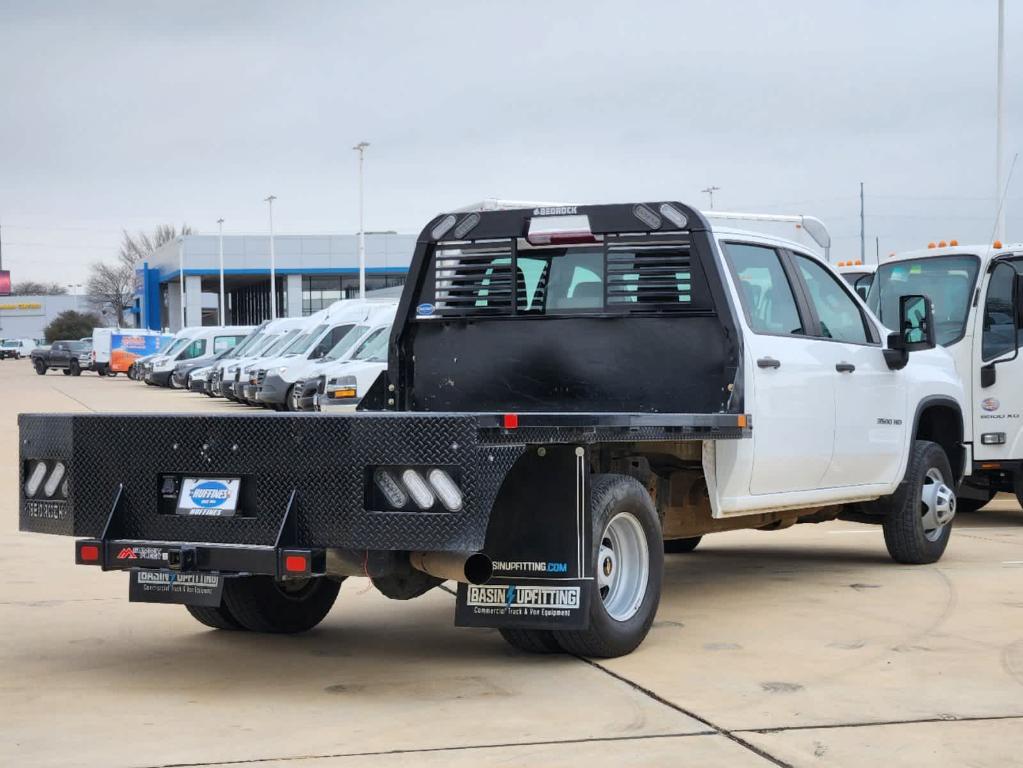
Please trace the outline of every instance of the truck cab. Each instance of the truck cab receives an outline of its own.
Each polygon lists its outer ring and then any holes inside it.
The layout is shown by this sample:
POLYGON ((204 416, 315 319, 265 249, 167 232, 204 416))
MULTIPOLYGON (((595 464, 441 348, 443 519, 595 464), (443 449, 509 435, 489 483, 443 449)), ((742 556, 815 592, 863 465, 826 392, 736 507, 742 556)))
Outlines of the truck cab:
POLYGON ((970 473, 960 491, 959 502, 961 511, 979 509, 999 491, 1014 492, 1023 503, 1023 359, 1019 358, 1020 332, 1023 323, 1020 275, 1023 271, 1023 244, 962 245, 941 243, 921 250, 895 254, 880 265, 868 295, 868 304, 883 322, 893 322, 901 296, 911 293, 925 293, 933 300, 937 342, 951 354, 966 389, 969 405, 964 437, 970 473))

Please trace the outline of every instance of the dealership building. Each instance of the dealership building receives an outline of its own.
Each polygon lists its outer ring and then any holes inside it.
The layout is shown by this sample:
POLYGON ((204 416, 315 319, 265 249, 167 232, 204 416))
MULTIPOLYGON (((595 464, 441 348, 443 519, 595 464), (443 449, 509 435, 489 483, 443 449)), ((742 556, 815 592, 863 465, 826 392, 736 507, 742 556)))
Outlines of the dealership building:
MULTIPOLYGON (((183 313, 185 326, 219 324, 220 278, 220 239, 218 235, 185 235, 158 248, 137 274, 134 310, 140 328, 179 330, 183 313)), ((309 315, 340 299, 359 295, 358 235, 278 235, 273 238, 277 317, 296 317, 309 315)), ((230 325, 253 325, 270 318, 270 239, 268 235, 226 235, 222 237, 226 323, 230 325)), ((391 232, 365 233, 366 291, 404 284, 417 236, 391 232)))
POLYGON ((38 340, 43 338, 44 330, 60 313, 70 310, 86 312, 92 311, 85 296, 66 294, 59 295, 24 295, 0 296, 0 339, 29 339, 38 340))

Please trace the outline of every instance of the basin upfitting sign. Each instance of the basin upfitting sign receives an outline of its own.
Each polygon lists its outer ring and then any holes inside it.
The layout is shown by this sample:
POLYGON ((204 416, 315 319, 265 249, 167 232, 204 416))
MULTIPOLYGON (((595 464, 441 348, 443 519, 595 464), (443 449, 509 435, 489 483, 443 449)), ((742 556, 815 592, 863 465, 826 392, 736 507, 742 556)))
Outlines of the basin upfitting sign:
POLYGON ((220 516, 232 516, 236 513, 240 480, 236 478, 185 478, 182 482, 177 505, 177 514, 220 516))

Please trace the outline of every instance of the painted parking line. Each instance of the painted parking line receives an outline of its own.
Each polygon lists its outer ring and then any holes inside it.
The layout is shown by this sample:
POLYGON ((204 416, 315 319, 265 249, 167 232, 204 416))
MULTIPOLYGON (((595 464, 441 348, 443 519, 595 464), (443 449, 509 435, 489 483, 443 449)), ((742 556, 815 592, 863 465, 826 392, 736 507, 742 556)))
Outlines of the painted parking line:
MULTIPOLYGON (((989 527, 954 527, 953 532, 966 532, 1019 531, 1022 529, 1018 526, 991 526, 989 527)), ((880 525, 865 529, 828 531, 827 533, 833 535, 880 533, 882 529, 880 525)))

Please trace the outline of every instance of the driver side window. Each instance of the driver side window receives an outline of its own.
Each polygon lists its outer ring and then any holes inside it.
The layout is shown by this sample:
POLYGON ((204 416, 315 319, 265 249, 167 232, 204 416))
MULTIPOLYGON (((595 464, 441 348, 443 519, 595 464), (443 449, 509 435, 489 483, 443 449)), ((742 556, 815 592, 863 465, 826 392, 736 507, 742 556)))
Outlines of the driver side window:
POLYGON ((816 261, 808 257, 797 254, 795 260, 808 289, 809 298, 815 309, 819 319, 821 333, 823 337, 845 342, 864 344, 869 343, 865 318, 854 300, 835 277, 816 261))
POLYGON ((987 289, 984 306, 982 333, 982 358, 985 362, 1013 352, 1016 348, 1017 336, 1017 320, 1014 316, 1014 299, 1013 295, 1015 270, 1009 263, 1000 263, 992 272, 987 289))

